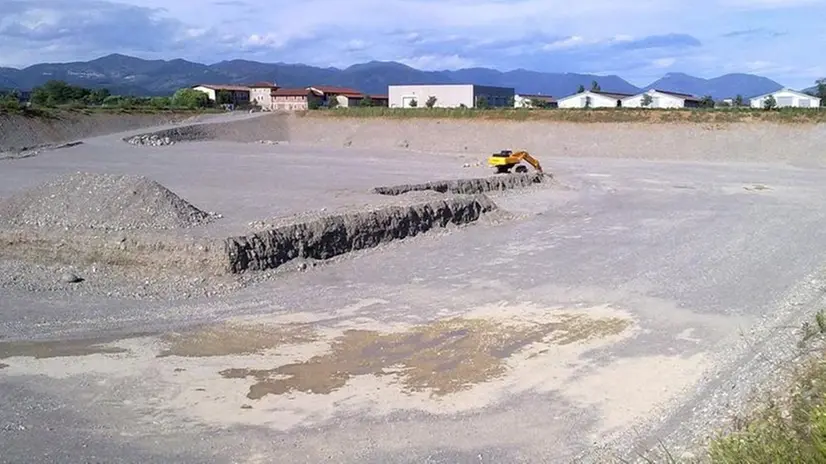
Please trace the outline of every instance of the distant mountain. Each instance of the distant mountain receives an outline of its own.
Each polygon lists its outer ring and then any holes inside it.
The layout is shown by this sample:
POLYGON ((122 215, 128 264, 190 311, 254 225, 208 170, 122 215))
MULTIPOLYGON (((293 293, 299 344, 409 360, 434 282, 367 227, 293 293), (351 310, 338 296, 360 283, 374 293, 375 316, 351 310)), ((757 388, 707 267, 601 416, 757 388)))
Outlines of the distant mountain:
POLYGON ((223 83, 240 84, 256 82, 274 82, 283 87, 303 87, 311 85, 331 85, 355 88, 368 93, 385 94, 390 84, 440 84, 463 83, 514 87, 518 92, 562 96, 574 93, 580 85, 590 88, 592 82, 597 81, 603 90, 633 93, 639 89, 617 76, 600 76, 585 74, 569 74, 545 73, 523 70, 504 72, 483 68, 464 69, 456 71, 423 71, 395 62, 374 61, 354 65, 344 69, 315 67, 301 64, 266 63, 244 60, 223 61, 210 66, 180 59, 170 60, 146 60, 118 54, 113 54, 87 62, 53 63, 38 64, 22 69, 0 68, 0 88, 30 89, 52 79, 60 79, 72 84, 94 88, 105 87, 118 94, 165 95, 183 87, 204 83, 223 83))
MULTIPOLYGON (((112 54, 88 62, 48 63, 36 64, 23 69, 0 68, 0 88, 30 89, 52 79, 60 79, 72 84, 93 88, 106 87, 115 94, 134 95, 167 95, 182 87, 212 83, 241 84, 274 80, 281 87, 303 87, 313 85, 330 85, 356 88, 366 93, 385 94, 390 84, 438 84, 461 83, 512 87, 521 93, 550 95, 560 97, 575 93, 580 85, 589 88, 595 80, 602 90, 624 93, 635 93, 642 90, 616 75, 604 76, 569 73, 547 73, 520 69, 504 72, 486 68, 471 68, 452 71, 423 71, 395 62, 372 61, 341 69, 332 67, 324 68, 300 64, 266 63, 244 60, 233 60, 207 65, 179 59, 167 60, 147 60, 119 54, 112 54)), ((732 97, 739 94, 745 97, 769 92, 781 88, 780 84, 763 77, 746 74, 730 74, 712 79, 703 79, 679 73, 671 73, 646 87, 720 98, 732 97)))
POLYGON ((646 91, 653 88, 702 96, 709 95, 716 99, 733 98, 740 95, 746 98, 765 94, 784 88, 781 84, 764 77, 748 74, 729 74, 710 79, 699 78, 682 73, 670 73, 646 87, 646 91))

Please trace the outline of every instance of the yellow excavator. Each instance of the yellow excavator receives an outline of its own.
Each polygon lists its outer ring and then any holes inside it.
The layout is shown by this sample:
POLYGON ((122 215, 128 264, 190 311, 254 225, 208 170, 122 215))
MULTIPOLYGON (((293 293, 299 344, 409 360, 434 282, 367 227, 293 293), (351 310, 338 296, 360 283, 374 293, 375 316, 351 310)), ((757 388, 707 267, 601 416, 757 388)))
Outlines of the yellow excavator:
POLYGON ((543 170, 538 160, 533 157, 526 151, 520 151, 514 152, 511 150, 503 150, 498 153, 492 154, 488 160, 488 165, 495 168, 497 173, 509 173, 515 167, 514 171, 517 173, 524 173, 528 171, 528 167, 524 163, 529 164, 542 174, 543 170))

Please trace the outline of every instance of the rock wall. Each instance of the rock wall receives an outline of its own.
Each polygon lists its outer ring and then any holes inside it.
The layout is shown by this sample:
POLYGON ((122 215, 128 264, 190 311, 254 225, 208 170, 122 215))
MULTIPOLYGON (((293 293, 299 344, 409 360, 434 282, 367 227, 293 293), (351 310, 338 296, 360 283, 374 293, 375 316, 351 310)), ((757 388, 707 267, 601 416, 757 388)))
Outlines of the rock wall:
POLYGON ((277 268, 291 260, 298 258, 323 260, 352 251, 375 247, 383 243, 414 236, 435 228, 472 223, 483 215, 496 209, 496 205, 484 195, 472 196, 459 196, 402 207, 392 207, 366 212, 325 217, 309 222, 288 225, 244 236, 232 237, 225 240, 224 244, 229 270, 233 273, 277 268))
POLYGON ((384 195, 399 195, 414 191, 425 191, 429 190, 442 193, 461 194, 475 194, 493 191, 500 191, 526 187, 544 182, 550 175, 536 172, 535 173, 499 175, 483 178, 477 178, 437 181, 419 184, 406 184, 394 186, 373 188, 373 192, 384 195))

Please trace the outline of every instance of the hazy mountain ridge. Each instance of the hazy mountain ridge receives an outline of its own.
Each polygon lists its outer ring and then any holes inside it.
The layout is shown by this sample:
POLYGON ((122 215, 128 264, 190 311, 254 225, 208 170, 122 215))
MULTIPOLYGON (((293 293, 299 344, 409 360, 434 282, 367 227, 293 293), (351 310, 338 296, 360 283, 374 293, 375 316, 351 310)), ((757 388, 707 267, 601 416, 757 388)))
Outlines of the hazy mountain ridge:
POLYGON ((747 97, 771 92, 784 86, 767 78, 749 74, 729 74, 711 79, 699 78, 682 73, 670 73, 642 89, 615 75, 604 76, 572 73, 548 73, 520 69, 503 72, 486 68, 473 68, 450 71, 422 71, 400 63, 372 61, 351 66, 344 69, 316 67, 302 64, 266 63, 238 59, 207 65, 181 59, 165 60, 147 60, 119 54, 113 54, 86 62, 42 63, 21 69, 0 68, 0 88, 30 89, 52 79, 60 79, 75 85, 90 87, 106 87, 117 94, 167 95, 180 88, 205 83, 226 83, 241 84, 273 80, 281 87, 302 87, 312 85, 335 85, 355 88, 368 93, 385 94, 389 84, 432 84, 465 83, 513 87, 520 93, 549 95, 561 97, 575 93, 580 85, 590 88, 592 81, 597 81, 603 91, 633 93, 652 88, 693 94, 698 96, 709 95, 718 99, 740 95, 747 97))

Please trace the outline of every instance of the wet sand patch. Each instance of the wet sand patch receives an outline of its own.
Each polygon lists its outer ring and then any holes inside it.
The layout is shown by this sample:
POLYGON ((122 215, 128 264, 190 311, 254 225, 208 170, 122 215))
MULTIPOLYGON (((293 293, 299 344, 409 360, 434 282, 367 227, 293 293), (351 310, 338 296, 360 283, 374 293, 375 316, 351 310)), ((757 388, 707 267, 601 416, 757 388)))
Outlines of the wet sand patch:
POLYGON ((510 325, 486 319, 467 319, 459 317, 418 326, 402 332, 386 333, 369 330, 348 330, 333 340, 330 353, 313 357, 306 361, 284 365, 271 369, 230 368, 219 372, 226 379, 254 378, 256 382, 250 387, 247 398, 260 399, 270 394, 279 395, 294 392, 329 394, 343 387, 353 378, 359 376, 394 376, 406 393, 430 392, 431 396, 442 396, 466 390, 476 385, 502 376, 507 370, 506 359, 538 342, 562 346, 620 334, 630 326, 629 320, 619 318, 592 318, 582 314, 562 314, 555 321, 522 325, 510 325))
POLYGON ((206 357, 257 354, 286 345, 305 344, 318 340, 318 336, 311 325, 303 323, 293 323, 276 326, 261 324, 247 324, 228 323, 224 324, 202 327, 192 331, 165 335, 161 340, 169 346, 156 356, 160 358, 172 356, 187 357, 206 357))
POLYGON ((32 341, 0 342, 0 359, 16 357, 30 357, 38 359, 85 356, 96 354, 117 354, 127 352, 124 348, 106 345, 123 339, 125 337, 97 337, 91 338, 66 340, 32 341))

